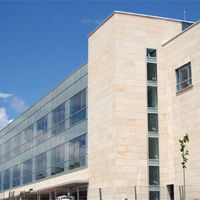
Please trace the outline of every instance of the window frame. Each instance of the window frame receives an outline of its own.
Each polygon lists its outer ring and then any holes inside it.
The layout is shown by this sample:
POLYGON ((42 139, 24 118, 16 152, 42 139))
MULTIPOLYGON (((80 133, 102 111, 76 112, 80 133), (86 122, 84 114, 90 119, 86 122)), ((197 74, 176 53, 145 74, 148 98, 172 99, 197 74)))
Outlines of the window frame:
POLYGON ((178 93, 192 86, 193 86, 192 78, 193 80, 192 71, 192 64, 191 62, 187 62, 187 63, 183 65, 175 70, 176 82, 176 92, 178 93), (182 81, 182 79, 180 82, 181 77, 182 73, 181 75, 181 70, 184 68, 187 67, 188 74, 187 72, 188 78, 182 81), (188 85, 185 87, 183 87, 182 84, 186 82, 188 85))

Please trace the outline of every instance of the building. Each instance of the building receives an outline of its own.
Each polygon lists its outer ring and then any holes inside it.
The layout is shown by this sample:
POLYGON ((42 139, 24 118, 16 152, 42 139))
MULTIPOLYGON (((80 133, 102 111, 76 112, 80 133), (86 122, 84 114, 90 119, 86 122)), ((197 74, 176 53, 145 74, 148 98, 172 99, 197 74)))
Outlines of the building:
POLYGON ((0 132, 0 199, 6 199, 15 197, 23 199, 55 199, 55 196, 67 194, 68 192, 78 200, 91 199, 117 199, 144 199, 180 199, 179 186, 183 184, 182 177, 181 159, 178 140, 188 133, 190 138, 188 148, 190 153, 186 177, 188 198, 199 198, 200 194, 194 188, 200 184, 199 134, 200 128, 200 110, 199 106, 200 98, 200 22, 195 23, 179 20, 115 11, 103 23, 89 35, 89 48, 88 63, 83 65, 11 123, 0 132))

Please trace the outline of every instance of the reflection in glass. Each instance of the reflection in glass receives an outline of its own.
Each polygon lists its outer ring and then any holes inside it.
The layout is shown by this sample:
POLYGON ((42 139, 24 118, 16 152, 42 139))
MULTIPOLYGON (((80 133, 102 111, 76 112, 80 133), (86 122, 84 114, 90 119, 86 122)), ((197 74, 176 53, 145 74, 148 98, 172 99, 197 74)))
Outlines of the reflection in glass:
POLYGON ((45 116, 43 117, 37 121, 37 134, 36 143, 39 144, 45 140, 45 135, 44 135, 47 131, 47 116, 45 116))
POLYGON ((154 132, 158 132, 158 114, 150 113, 148 115, 148 131, 154 132))
POLYGON ((149 138, 149 159, 159 159, 159 151, 158 138, 149 138))
POLYGON ((61 133, 65 128, 65 103, 63 103, 52 111, 52 124, 53 128, 52 129, 52 133, 53 135, 61 133))
POLYGON ((157 81, 157 64, 153 63, 147 63, 147 80, 153 81, 157 81))
POLYGON ((74 139, 69 142, 69 170, 70 170, 81 167, 86 165, 86 135, 83 135, 74 139))
POLYGON ((8 169, 4 171, 3 176, 3 189, 5 190, 10 188, 10 169, 8 169))
POLYGON ((152 185, 159 185, 159 167, 157 166, 149 166, 149 184, 152 185))
POLYGON ((150 190, 149 195, 150 198, 148 199, 153 200, 160 200, 160 192, 158 191, 151 191, 150 190))
POLYGON ((157 107, 157 87, 149 86, 148 87, 148 107, 155 107, 153 108, 157 107))
POLYGON ((23 184, 25 184, 31 182, 32 182, 32 159, 30 159, 26 161, 23 163, 23 184))
POLYGON ((41 154, 36 157, 35 164, 35 168, 36 172, 35 177, 36 180, 41 179, 46 177, 46 153, 42 153, 44 154, 41 154))
POLYGON ((20 184, 20 165, 16 165, 13 169, 12 174, 12 185, 13 187, 21 185, 20 184))
POLYGON ((58 146, 53 149, 52 148, 51 155, 51 175, 54 175, 60 173, 64 171, 64 145, 59 145, 61 146, 58 146))
POLYGON ((71 96, 70 103, 70 124, 71 126, 86 118, 86 89, 83 90, 72 97, 71 96))

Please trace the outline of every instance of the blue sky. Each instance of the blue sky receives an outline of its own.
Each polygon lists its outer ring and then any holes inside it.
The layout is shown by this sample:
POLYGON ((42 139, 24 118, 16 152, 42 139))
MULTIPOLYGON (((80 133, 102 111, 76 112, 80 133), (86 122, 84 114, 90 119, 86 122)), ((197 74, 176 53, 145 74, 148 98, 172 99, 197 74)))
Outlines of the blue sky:
POLYGON ((184 7, 186 10, 186 20, 196 21, 200 19, 199 8, 200 10, 200 1, 157 1, 125 1, 99 1, 95 0, 91 1, 30 1, 4 1, 0 0, 0 129, 8 123, 45 94, 68 75, 87 60, 88 53, 87 38, 88 34, 93 30, 108 16, 115 10, 160 16, 179 19, 183 19, 183 15, 184 7))

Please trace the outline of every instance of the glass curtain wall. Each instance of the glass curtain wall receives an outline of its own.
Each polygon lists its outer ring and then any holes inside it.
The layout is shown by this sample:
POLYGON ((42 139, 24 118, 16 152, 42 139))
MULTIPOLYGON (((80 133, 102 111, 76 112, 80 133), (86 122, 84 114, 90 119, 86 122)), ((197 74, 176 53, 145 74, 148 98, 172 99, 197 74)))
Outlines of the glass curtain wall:
POLYGON ((12 173, 12 187, 15 187, 20 185, 20 167, 21 166, 17 165, 13 168, 12 173))
POLYGON ((46 157, 46 153, 44 153, 39 155, 38 155, 35 160, 35 178, 36 180, 41 179, 46 177, 46 166, 47 168, 46 162, 47 164, 46 157))
POLYGON ((32 159, 30 159, 26 161, 23 163, 23 184, 25 184, 31 182, 32 182, 32 159))
POLYGON ((4 190, 9 189, 10 189, 10 169, 8 169, 4 171, 3 176, 3 188, 4 190))

